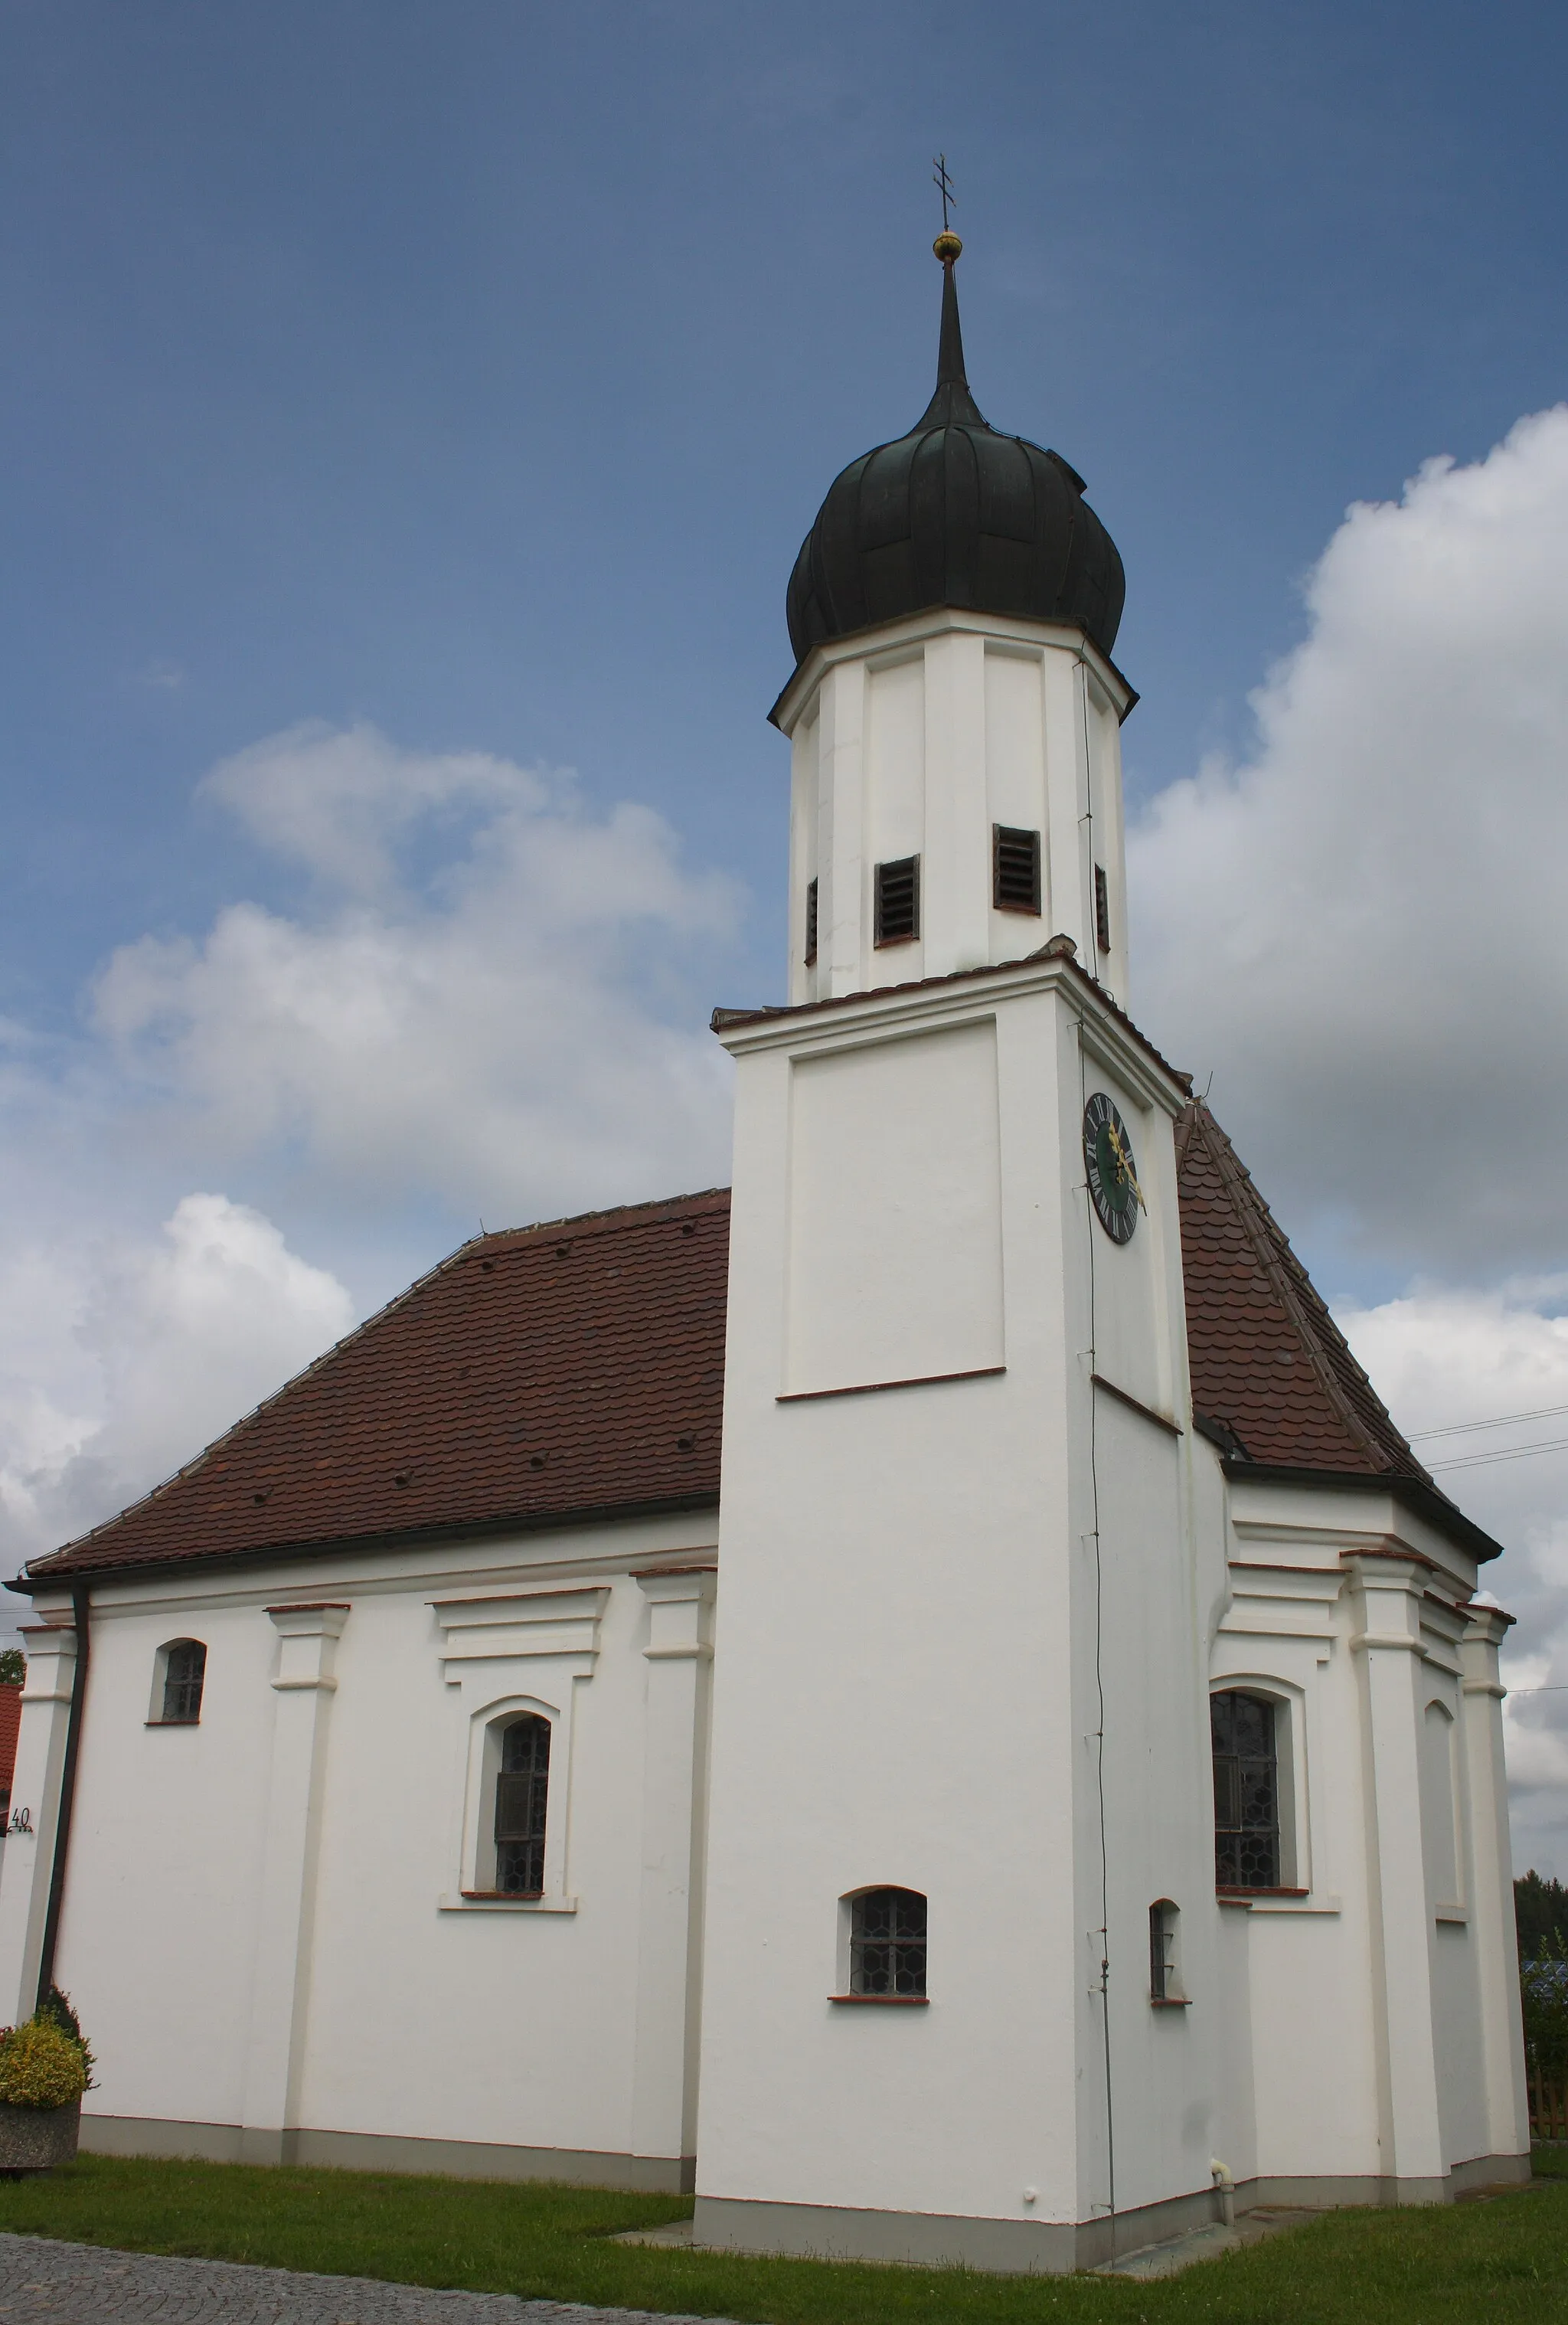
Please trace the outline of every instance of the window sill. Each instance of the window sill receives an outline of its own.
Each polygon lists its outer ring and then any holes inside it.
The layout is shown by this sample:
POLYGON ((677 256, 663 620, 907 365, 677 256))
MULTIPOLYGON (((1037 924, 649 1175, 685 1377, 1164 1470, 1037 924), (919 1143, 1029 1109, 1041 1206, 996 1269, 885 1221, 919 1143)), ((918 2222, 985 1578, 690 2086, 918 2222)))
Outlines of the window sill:
POLYGON ((575 1914, 579 1902, 574 1897, 530 1897, 493 1892, 462 1892, 456 1896, 442 1894, 438 1900, 438 1911, 460 1913, 492 1911, 521 1914, 557 1913, 575 1914))
POLYGON ((195 1728, 200 1724, 199 1715, 196 1718, 178 1719, 150 1719, 144 1722, 144 1727, 151 1728, 195 1728))
POLYGON ((1250 1887, 1227 1885, 1217 1886, 1216 1895, 1222 1900, 1262 1898, 1280 1898, 1301 1899, 1310 1894, 1306 1889, 1278 1886, 1266 1887, 1250 1887))
POLYGON ((829 2003, 837 2005, 883 2007, 924 2007, 928 2005, 929 1997, 926 1996, 891 1996, 860 1994, 837 1994, 827 1996, 829 2003))
POLYGON ((1155 2009, 1169 2009, 1179 2010, 1191 2006, 1192 1998, 1184 1996, 1150 1996, 1150 2006, 1155 2009))

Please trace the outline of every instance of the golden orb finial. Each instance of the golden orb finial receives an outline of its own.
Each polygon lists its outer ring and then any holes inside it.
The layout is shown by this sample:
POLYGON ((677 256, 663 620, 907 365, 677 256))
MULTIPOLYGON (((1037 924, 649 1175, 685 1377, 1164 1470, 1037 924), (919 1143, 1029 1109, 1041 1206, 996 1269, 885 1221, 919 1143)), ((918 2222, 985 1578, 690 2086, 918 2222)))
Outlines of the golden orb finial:
POLYGON ((961 255, 964 245, 960 238, 955 233, 945 228, 936 239, 933 245, 934 254, 945 265, 953 263, 961 255))

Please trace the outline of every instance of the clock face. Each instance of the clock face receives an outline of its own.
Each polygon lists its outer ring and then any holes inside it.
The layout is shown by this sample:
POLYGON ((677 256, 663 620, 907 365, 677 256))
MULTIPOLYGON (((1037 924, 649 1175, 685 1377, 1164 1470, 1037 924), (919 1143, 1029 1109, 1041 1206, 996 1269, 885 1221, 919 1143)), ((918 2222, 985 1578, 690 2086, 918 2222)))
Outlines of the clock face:
POLYGON ((1089 1098, 1084 1113, 1083 1135, 1088 1188, 1094 1210, 1105 1232, 1119 1245, 1125 1245, 1133 1235, 1141 1201, 1130 1139, 1118 1109, 1106 1092, 1097 1092, 1089 1098))

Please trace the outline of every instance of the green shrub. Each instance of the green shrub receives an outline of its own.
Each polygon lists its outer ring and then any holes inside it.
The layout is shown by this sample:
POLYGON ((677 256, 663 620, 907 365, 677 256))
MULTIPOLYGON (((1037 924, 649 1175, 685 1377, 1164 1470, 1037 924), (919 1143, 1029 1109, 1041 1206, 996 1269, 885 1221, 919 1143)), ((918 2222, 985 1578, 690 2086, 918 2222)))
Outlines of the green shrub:
POLYGON ((82 2046, 61 2029, 53 2016, 39 2013, 21 2025, 0 2034, 0 2101, 28 2108, 52 2109, 78 2099, 88 2085, 88 2070, 82 2046))
POLYGON ((86 2089, 94 2089, 93 2069, 95 2064, 94 2054, 82 2032, 78 2017, 68 1996, 53 1984, 35 2014, 39 2018, 51 2020, 79 2050, 87 2077, 86 2089))

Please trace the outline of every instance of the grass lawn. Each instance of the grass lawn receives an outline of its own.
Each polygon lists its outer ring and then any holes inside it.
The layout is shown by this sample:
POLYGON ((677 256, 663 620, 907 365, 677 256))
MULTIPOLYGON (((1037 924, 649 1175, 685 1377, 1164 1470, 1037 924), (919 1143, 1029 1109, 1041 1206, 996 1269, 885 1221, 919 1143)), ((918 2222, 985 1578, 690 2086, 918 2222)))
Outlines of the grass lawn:
POLYGON ((0 2182, 0 2228, 142 2250, 659 2311, 682 2311, 776 2325, 896 2325, 912 2319, 973 2320, 973 2325, 1092 2325, 1204 2320, 1208 2325, 1473 2325, 1473 2320, 1568 2320, 1568 2151, 1538 2151, 1536 2187, 1444 2209, 1340 2212, 1162 2282, 987 2276, 964 2273, 742 2258, 614 2246, 604 2238, 620 2229, 657 2225, 690 2209, 684 2200, 576 2188, 87 2156, 34 2181, 0 2182))

